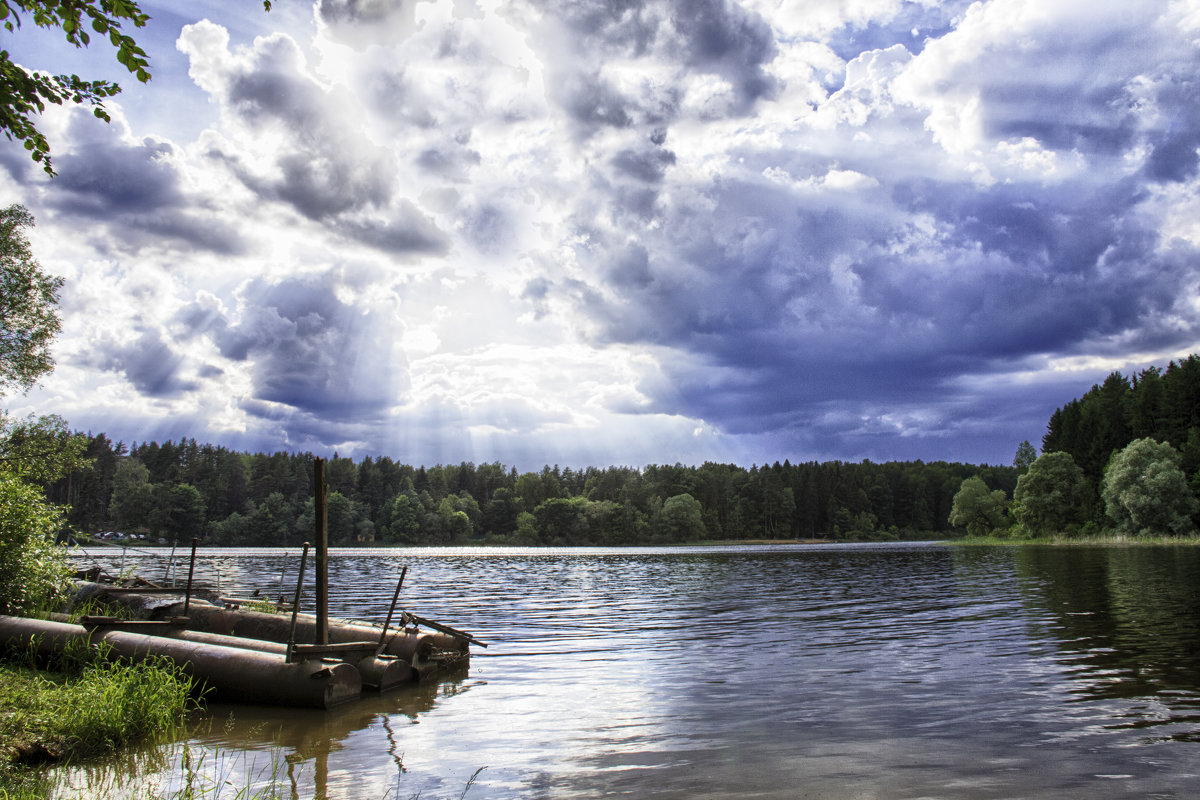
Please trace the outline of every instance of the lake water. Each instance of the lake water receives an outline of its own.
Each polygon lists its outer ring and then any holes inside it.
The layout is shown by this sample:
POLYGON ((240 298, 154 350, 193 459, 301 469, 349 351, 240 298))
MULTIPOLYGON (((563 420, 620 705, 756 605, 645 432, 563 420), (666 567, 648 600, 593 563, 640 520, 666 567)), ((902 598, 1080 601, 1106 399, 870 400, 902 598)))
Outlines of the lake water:
MULTIPOLYGON (((546 798, 641 797, 670 798, 1193 798, 1200 794, 1200 547, 958 548, 935 544, 718 548, 370 550, 333 551, 329 562, 331 614, 383 621, 401 567, 408 565, 402 607, 470 632, 491 646, 475 649, 467 672, 326 712, 219 706, 182 741, 70 774, 68 783, 96 794, 137 781, 176 789, 186 761, 198 784, 229 798, 238 786, 274 781, 282 797, 353 798, 546 798)), ((294 586, 298 554, 286 551, 202 550, 196 575, 238 592, 294 586)), ((165 556, 129 554, 150 579, 163 578, 165 556)))

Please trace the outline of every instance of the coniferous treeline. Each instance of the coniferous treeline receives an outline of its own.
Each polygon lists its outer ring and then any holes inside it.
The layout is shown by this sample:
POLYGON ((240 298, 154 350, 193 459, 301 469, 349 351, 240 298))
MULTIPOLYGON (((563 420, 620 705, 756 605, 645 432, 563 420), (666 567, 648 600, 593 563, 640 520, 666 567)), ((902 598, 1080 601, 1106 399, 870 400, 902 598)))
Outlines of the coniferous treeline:
MULTIPOLYGON (((728 464, 668 465, 574 469, 555 466, 524 474, 498 463, 414 467, 383 457, 355 461, 335 456, 326 462, 329 537, 332 544, 458 544, 487 542, 535 545, 616 545, 726 539, 887 539, 946 534, 952 500, 965 477, 981 474, 990 486, 1012 493, 1018 476, 1017 469, 941 462, 784 463, 748 468, 728 464)), ((128 448, 101 435, 89 436, 90 466, 49 487, 52 499, 70 506, 69 522, 81 532, 116 530, 172 541, 199 537, 207 544, 259 546, 299 544, 314 532, 312 453, 247 454, 193 440, 141 443, 128 448)))
POLYGON ((1165 370, 1152 366, 1129 378, 1116 371, 1076 400, 1072 400, 1051 415, 1043 441, 1042 455, 1036 459, 1028 442, 1019 447, 1016 461, 1022 473, 1012 497, 976 477, 966 479, 953 501, 951 521, 974 535, 1012 535, 1020 537, 1095 535, 1115 535, 1139 537, 1193 535, 1200 520, 1200 357, 1192 355, 1177 363, 1172 361, 1165 370))
POLYGON ((1097 487, 1111 455, 1137 439, 1149 438, 1172 445, 1181 455, 1181 468, 1190 480, 1200 469, 1200 356, 1191 355, 1178 363, 1171 361, 1165 370, 1152 366, 1128 378, 1118 372, 1111 373, 1102 384, 1094 386, 1081 397, 1066 404, 1052 413, 1043 442, 1043 452, 1065 452, 1070 454, 1093 488, 1097 487))

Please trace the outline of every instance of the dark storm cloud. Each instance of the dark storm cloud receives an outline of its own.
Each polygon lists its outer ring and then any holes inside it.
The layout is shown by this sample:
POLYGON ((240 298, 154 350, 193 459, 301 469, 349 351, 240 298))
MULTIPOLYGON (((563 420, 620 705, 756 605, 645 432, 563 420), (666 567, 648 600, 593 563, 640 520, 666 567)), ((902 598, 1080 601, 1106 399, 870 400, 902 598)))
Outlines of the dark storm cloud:
POLYGON ((1200 89, 1200 67, 1185 76, 1174 76, 1158 94, 1158 102, 1171 110, 1167 127, 1152 139, 1153 151, 1146 167, 1147 175, 1154 180, 1180 182, 1196 177, 1199 160, 1198 151, 1200 147, 1200 103, 1195 100, 1200 89))
POLYGON ((282 177, 261 178, 243 169, 238 171, 239 177, 248 188, 265 197, 287 203, 309 219, 319 221, 361 208, 368 203, 378 204, 386 200, 390 187, 387 177, 349 159, 330 157, 324 154, 298 152, 279 157, 276 164, 282 177))
MULTIPOLYGON (((935 167, 939 154, 912 134, 929 123, 911 107, 887 108, 886 73, 872 73, 865 129, 884 149, 835 160, 837 169, 862 171, 866 178, 846 193, 825 182, 819 192, 798 185, 822 178, 821 152, 731 152, 730 161, 786 168, 797 184, 776 186, 731 178, 683 187, 704 199, 690 208, 677 201, 667 209, 632 198, 627 179, 660 180, 644 153, 613 151, 611 182, 600 181, 616 224, 641 231, 637 245, 598 235, 585 222, 575 232, 588 241, 594 272, 571 282, 549 273, 525 292, 535 309, 566 301, 592 324, 593 341, 663 346, 679 356, 665 362, 662 377, 641 386, 652 410, 706 419, 730 433, 769 434, 828 453, 914 453, 914 441, 945 454, 944 436, 968 442, 974 459, 1032 420, 1035 440, 1051 410, 1086 388, 1041 387, 1023 400, 995 388, 1007 373, 1040 369, 1045 357, 1179 351, 1200 340, 1200 318, 1191 303, 1200 284, 1200 252, 1186 240, 1164 241, 1150 183, 1195 179, 1200 106, 1194 92, 1196 65, 1154 45, 1161 32, 1115 30, 1110 17, 1094 27, 1028 37, 1023 49, 998 46, 959 65, 939 50, 943 89, 971 97, 971 85, 979 85, 980 154, 1015 152, 1013 142, 1059 158, 1059 171, 986 182, 906 167, 911 158, 935 167), (993 381, 992 392, 965 390, 967 383, 993 381), (1140 174, 1134 170, 1141 153, 1150 153, 1140 174), (1072 158, 1089 167, 1072 174, 1072 158), (634 224, 649 212, 655 225, 634 224)), ((881 47, 905 41, 910 31, 873 29, 845 33, 845 53, 857 55, 867 38, 881 47)), ((834 134, 848 142, 855 130, 848 125, 834 134)), ((681 186, 668 180, 665 191, 681 197, 681 186)), ((917 28, 910 14, 896 21, 917 28)))
POLYGON ((35 168, 40 169, 23 148, 7 147, 0 149, 0 164, 14 181, 23 185, 29 183, 35 168))
POLYGON ((738 89, 738 108, 745 111, 755 101, 775 91, 775 82, 762 68, 777 55, 773 31, 761 17, 737 4, 721 0, 678 0, 672 9, 672 19, 676 32, 685 44, 688 65, 702 71, 722 75, 738 89))
POLYGON ((245 307, 236 321, 206 313, 203 307, 193 306, 184 311, 180 321, 203 324, 225 358, 251 363, 254 400, 280 404, 310 414, 371 416, 396 403, 407 382, 393 361, 392 334, 377 317, 337 298, 338 282, 331 276, 309 279, 288 279, 274 284, 256 279, 241 289, 245 307))
POLYGON ((385 219, 337 219, 332 224, 332 230, 351 241, 364 243, 382 251, 396 255, 413 254, 444 254, 449 246, 449 238, 439 230, 433 220, 423 213, 406 199, 395 204, 387 213, 385 219))
POLYGON ((955 383, 966 376, 1002 373, 1040 353, 1094 353, 1108 340, 1146 348, 1185 347, 1200 334, 1200 321, 1187 304, 1200 278, 1200 253, 1181 243, 1164 251, 1158 232, 1133 212, 1144 196, 1136 185, 1118 180, 1104 190, 1089 194, 1070 184, 1055 188, 998 184, 991 189, 949 183, 876 192, 870 202, 825 193, 819 209, 782 190, 726 182, 709 190, 715 208, 702 216, 667 219, 664 226, 675 238, 643 247, 613 249, 606 275, 618 298, 560 280, 543 284, 543 291, 571 301, 587 317, 602 324, 602 338, 628 343, 652 343, 690 355, 666 365, 667 384, 642 387, 659 411, 678 410, 719 423, 728 433, 785 433, 830 446, 839 435, 858 437, 869 454, 868 443, 892 442, 898 454, 905 436, 935 436, 962 428, 984 411, 976 402, 960 421, 951 413, 960 399, 955 383), (900 248, 904 225, 915 214, 931 216, 940 236, 900 248), (874 427, 862 421, 926 409, 920 419, 874 427), (666 252, 686 261, 661 263, 666 252))
POLYGON ((563 108, 582 129, 589 133, 602 127, 627 128, 634 123, 631 107, 637 102, 634 98, 627 98, 596 73, 579 73, 560 77, 555 86, 556 94, 563 108))
POLYGON ((770 96, 778 86, 764 68, 777 54, 773 32, 762 18, 738 4, 719 0, 649 0, 642 2, 539 2, 547 15, 563 25, 571 41, 566 45, 576 56, 560 66, 551 61, 551 94, 576 124, 578 132, 585 138, 601 128, 627 128, 635 125, 664 126, 676 117, 684 91, 678 86, 657 86, 655 90, 619 88, 603 75, 598 66, 611 59, 645 59, 647 63, 671 65, 680 73, 716 74, 729 82, 733 89, 732 113, 747 114, 758 99, 770 96))
POLYGON ((96 124, 89 114, 78 111, 73 116, 71 130, 74 146, 54 158, 57 176, 54 180, 55 191, 49 205, 62 216, 86 218, 109 228, 113 245, 124 250, 157 243, 164 237, 197 248, 223 254, 234 254, 244 250, 244 244, 238 233, 223 222, 204 213, 203 206, 181 189, 182 178, 172 159, 176 152, 171 144, 147 138, 136 144, 129 144, 118 136, 117 130, 96 124))
POLYGON ((143 330, 135 341, 128 343, 106 342, 97 347, 88 359, 93 365, 103 370, 122 373, 142 395, 156 398, 171 398, 199 387, 195 381, 182 379, 179 374, 184 364, 184 358, 176 353, 155 331, 143 330))
POLYGON ((623 174, 648 183, 657 183, 662 180, 667 169, 676 163, 676 157, 673 152, 659 148, 648 148, 640 151, 629 149, 622 150, 616 153, 612 160, 613 166, 623 174))
POLYGON ((653 282, 653 276, 649 263, 649 254, 644 246, 634 243, 617 252, 607 271, 607 275, 611 285, 620 290, 644 290, 653 282))
POLYGON ((259 178, 253 170, 256 165, 244 165, 236 174, 254 191, 290 204, 308 218, 316 220, 386 202, 391 192, 391 172, 383 149, 373 145, 337 116, 326 92, 296 68, 301 58, 293 42, 280 38, 262 44, 253 64, 227 81, 224 102, 250 126, 262 129, 268 122, 282 125, 287 134, 275 163, 277 175, 259 178))

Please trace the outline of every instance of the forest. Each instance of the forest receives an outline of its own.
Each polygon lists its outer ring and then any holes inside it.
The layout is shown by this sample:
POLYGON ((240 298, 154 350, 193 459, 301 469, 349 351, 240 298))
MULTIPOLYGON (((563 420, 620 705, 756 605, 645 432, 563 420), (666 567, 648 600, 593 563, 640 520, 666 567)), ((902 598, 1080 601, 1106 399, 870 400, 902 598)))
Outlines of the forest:
MULTIPOLYGON (((1168 445, 1194 496, 1200 489, 1200 355, 1160 368, 1150 367, 1128 378, 1118 372, 1053 412, 1046 427, 1041 456, 1023 442, 1011 467, 939 462, 785 462, 746 468, 731 464, 625 466, 577 469, 546 466, 538 472, 522 472, 499 463, 413 466, 384 457, 353 460, 335 455, 326 462, 329 538, 334 545, 512 544, 517 545, 633 545, 725 540, 883 540, 955 535, 965 528, 998 530, 1023 519, 1034 534, 1048 525, 1096 533, 1108 523, 1102 483, 1112 456, 1141 438, 1168 445), (1063 478, 1052 476, 1046 490, 1062 508, 1048 512, 1035 480, 1050 474, 1051 454, 1066 454, 1080 473, 1079 486, 1064 492, 1063 478), (976 516, 988 524, 972 526, 954 514, 956 495, 974 479, 990 511, 976 516), (1024 497, 1017 484, 1034 464, 1046 465, 1025 478, 1024 497)), ((297 545, 313 536, 313 453, 243 453, 193 440, 116 444, 103 434, 87 434, 87 464, 47 487, 50 500, 67 505, 69 526, 77 533, 115 531, 166 542, 200 540, 206 544, 240 546, 297 545)))
POLYGON ((1165 370, 1152 366, 1130 377, 1114 372, 1079 398, 1069 402, 1051 415, 1042 444, 1042 452, 1064 452, 1070 454, 1093 487, 1097 487, 1111 455, 1137 439, 1148 438, 1170 445, 1181 454, 1180 468, 1190 480, 1200 468, 1200 356, 1190 355, 1177 363, 1172 360, 1165 370))
POLYGON ((968 478, 953 501, 950 523, 964 527, 971 535, 996 535, 1035 538, 1045 536, 1078 536, 1175 537, 1195 535, 1200 517, 1200 357, 1192 355, 1163 369, 1151 366, 1129 377, 1114 371, 1099 385, 1052 412, 1042 444, 1042 454, 1036 457, 1031 445, 1023 443, 1014 462, 1021 473, 1010 501, 1008 493, 976 477, 968 478))
MULTIPOLYGON (((1012 492, 1019 473, 1014 467, 987 467, 945 462, 778 463, 748 468, 723 464, 571 469, 556 466, 523 473, 496 463, 412 467, 385 457, 354 460, 335 456, 326 461, 328 531, 331 544, 417 545, 424 544, 618 545, 759 539, 895 539, 948 535, 951 501, 965 478, 979 474, 991 485, 1012 492)), ((198 538, 205 544, 239 546, 296 545, 312 538, 314 524, 312 453, 242 453, 192 440, 125 444, 88 434, 87 465, 49 487, 51 500, 69 506, 68 520, 74 532, 93 533, 113 530, 170 542, 198 538)))

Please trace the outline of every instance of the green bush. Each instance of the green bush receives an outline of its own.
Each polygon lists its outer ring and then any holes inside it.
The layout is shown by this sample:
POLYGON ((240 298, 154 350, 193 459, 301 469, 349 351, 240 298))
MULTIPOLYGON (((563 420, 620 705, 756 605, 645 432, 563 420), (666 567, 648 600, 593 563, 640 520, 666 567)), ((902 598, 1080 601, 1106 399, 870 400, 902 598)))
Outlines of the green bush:
POLYGON ((15 614, 43 604, 47 597, 63 586, 69 573, 64 549, 52 542, 62 520, 62 512, 47 502, 41 491, 7 472, 0 470, 0 613, 15 614))

